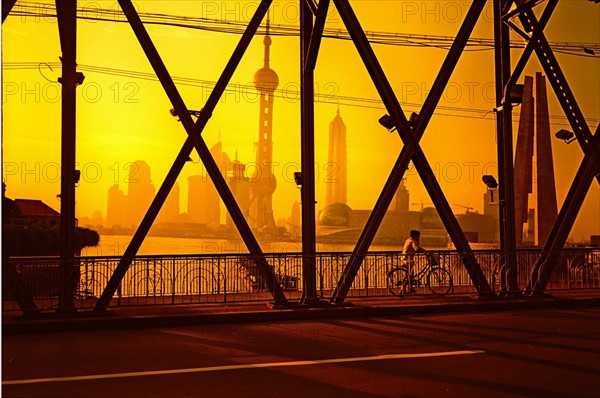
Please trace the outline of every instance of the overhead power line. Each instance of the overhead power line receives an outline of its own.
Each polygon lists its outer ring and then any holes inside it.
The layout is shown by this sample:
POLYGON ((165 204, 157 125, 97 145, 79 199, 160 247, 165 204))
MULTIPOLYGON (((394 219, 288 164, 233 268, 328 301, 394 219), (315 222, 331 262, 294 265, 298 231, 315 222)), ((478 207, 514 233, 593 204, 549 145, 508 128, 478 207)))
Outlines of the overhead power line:
MULTIPOLYGON (((315 101, 317 102, 364 108, 378 109, 385 110, 381 100, 372 98, 326 94, 315 92, 315 101)), ((488 109, 459 107, 438 105, 434 114, 440 116, 457 117, 495 121, 492 111, 488 109)), ((151 73, 90 65, 78 65, 78 70, 94 73, 150 81, 158 81, 157 75, 151 73)), ((5 62, 1 64, 3 70, 39 70, 42 65, 52 69, 61 69, 61 62, 5 62)), ((205 89, 211 91, 217 82, 207 80, 173 76, 173 81, 178 85, 205 89)), ((257 93, 252 83, 243 84, 230 83, 225 91, 229 93, 236 93, 244 95, 248 98, 257 98, 257 93)), ((283 88, 279 88, 274 91, 274 97, 286 100, 299 100, 300 93, 296 90, 283 88)), ((422 107, 422 103, 401 102, 402 107, 409 111, 419 111, 422 107)), ((555 125, 569 126, 564 116, 549 115, 555 125)), ((592 118, 585 119, 591 123, 600 123, 600 119, 592 118)))
MULTIPOLYGON (((233 34, 242 34, 247 26, 247 22, 195 17, 156 13, 139 12, 140 19, 146 24, 167 26, 233 34)), ((449 36, 410 34, 394 32, 367 31, 366 35, 371 43, 392 46, 419 47, 431 47, 448 50, 456 38, 449 36)), ((43 3, 18 1, 9 17, 19 16, 23 18, 31 17, 36 18, 56 18, 56 9, 52 3, 43 3)), ((600 43, 568 42, 550 42, 551 48, 558 53, 593 58, 600 58, 600 43)), ((126 19, 120 9, 111 9, 87 7, 78 9, 78 18, 85 20, 126 23, 126 19)), ((495 47, 493 38, 470 38, 467 43, 465 51, 482 51, 491 50, 495 47)), ((274 36, 299 36, 299 26, 278 24, 270 24, 270 34, 274 36)), ((352 40, 346 30, 325 28, 323 36, 327 38, 342 40, 352 40)), ((522 41, 511 41, 511 48, 524 48, 526 44, 522 41)), ((258 29, 258 34, 264 34, 267 28, 263 27, 258 29)))

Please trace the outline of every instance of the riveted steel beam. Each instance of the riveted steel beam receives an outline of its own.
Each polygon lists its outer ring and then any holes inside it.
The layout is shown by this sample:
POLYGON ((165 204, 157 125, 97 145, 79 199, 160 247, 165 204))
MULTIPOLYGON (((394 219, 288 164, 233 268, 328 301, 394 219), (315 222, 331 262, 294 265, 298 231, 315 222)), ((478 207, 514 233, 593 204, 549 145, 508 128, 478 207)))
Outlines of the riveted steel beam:
MULTIPOLYGON (((309 304, 318 301, 316 282, 317 277, 316 266, 316 261, 315 182, 315 165, 314 120, 314 75, 313 68, 305 67, 309 57, 310 45, 316 34, 313 30, 313 15, 306 2, 300 0, 301 12, 301 49, 300 59, 301 81, 301 157, 302 179, 301 191, 302 223, 303 288, 302 303, 309 304)), ((318 53, 314 53, 315 60, 318 53)))
POLYGON ((259 26, 273 0, 265 0, 261 2, 207 101, 195 124, 192 119, 171 77, 130 0, 119 0, 119 3, 161 83, 188 135, 184 144, 160 189, 130 243, 98 302, 95 309, 102 310, 108 307, 109 303, 160 210, 191 152, 194 147, 207 169, 208 173, 232 218, 250 253, 250 257, 256 264, 273 296, 276 303, 283 304, 287 301, 285 295, 239 207, 202 137, 201 134, 259 26))
POLYGON ((10 13, 16 2, 16 0, 6 0, 2 1, 2 24, 6 19, 7 17, 10 13))
POLYGON ((491 290, 453 213, 418 143, 444 90, 477 20, 485 5, 485 1, 479 0, 474 1, 445 61, 419 116, 415 130, 411 129, 398 101, 352 9, 347 0, 333 0, 336 6, 390 115, 405 145, 392 171, 346 266, 331 298, 332 302, 343 303, 349 290, 407 168, 410 161, 412 159, 440 215, 445 226, 457 248, 468 272, 480 294, 489 294, 491 290))
POLYGON ((309 43, 305 58, 304 68, 308 70, 314 70, 316 65, 317 58, 321 42, 329 8, 330 0, 320 0, 318 10, 309 43))
POLYGON ((62 77, 58 80, 62 84, 61 105, 61 168, 60 221, 60 260, 61 288, 57 310, 61 312, 75 312, 74 294, 76 286, 75 241, 75 231, 76 227, 75 212, 76 156, 76 88, 78 84, 77 63, 76 65, 77 17, 76 2, 56 0, 56 5, 59 33, 62 55, 62 77))

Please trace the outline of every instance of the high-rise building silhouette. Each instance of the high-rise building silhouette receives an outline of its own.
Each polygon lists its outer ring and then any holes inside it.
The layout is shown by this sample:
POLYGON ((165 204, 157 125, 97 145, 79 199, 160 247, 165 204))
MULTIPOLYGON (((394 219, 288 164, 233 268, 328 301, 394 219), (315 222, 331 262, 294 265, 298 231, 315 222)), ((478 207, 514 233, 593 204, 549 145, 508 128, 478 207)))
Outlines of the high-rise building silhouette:
POLYGON ((346 136, 346 127, 340 115, 340 111, 338 106, 337 114, 331 122, 329 128, 329 139, 328 162, 326 169, 326 206, 335 203, 347 204, 347 159, 346 136))
POLYGON ((517 244, 523 244, 523 224, 528 222, 528 195, 533 192, 532 183, 532 160, 534 147, 534 125, 535 127, 534 112, 533 79, 531 76, 524 76, 524 86, 520 116, 515 153, 514 170, 514 174, 515 186, 514 190, 515 206, 515 239, 517 244))
POLYGON ((120 189, 118 184, 115 184, 109 188, 108 193, 107 214, 105 227, 108 228, 121 227, 125 227, 124 221, 124 217, 126 209, 126 197, 122 190, 120 189))
POLYGON ((489 190, 484 193, 484 215, 488 215, 493 217, 494 219, 499 220, 499 211, 498 192, 495 190, 489 190))
POLYGON ((539 246, 544 244, 557 217, 557 204, 549 119, 545 77, 538 71, 535 78, 535 96, 531 95, 533 88, 533 77, 525 76, 524 91, 520 121, 515 154, 515 227, 516 244, 523 244, 523 224, 527 222, 535 225, 537 233, 534 241, 531 232, 532 225, 528 226, 527 238, 529 242, 535 241, 539 246), (535 138, 535 154, 537 178, 535 193, 536 201, 535 220, 534 224, 528 208, 528 194, 532 192, 532 173, 534 146, 534 136, 535 138), (535 103, 535 117, 534 114, 534 101, 535 103))
POLYGON ((170 192, 158 215, 157 221, 160 222, 166 222, 164 223, 173 222, 179 215, 180 188, 178 183, 175 183, 170 192))
POLYGON ((407 179, 403 179, 400 184, 395 196, 394 210, 401 213, 409 213, 410 198, 408 189, 406 188, 405 181, 407 179))
MULTIPOLYGON (((221 199, 212 181, 209 176, 204 174, 192 176, 188 178, 188 202, 187 213, 195 222, 205 224, 213 228, 217 228, 220 224, 220 211, 221 199)), ((224 177, 227 175, 227 170, 232 170, 232 163, 228 155, 222 149, 222 143, 220 140, 209 150, 224 177)))
POLYGON ((140 224, 150 205, 155 195, 155 189, 151 181, 151 173, 149 165, 145 161, 137 160, 130 167, 128 179, 127 212, 125 215, 125 223, 127 227, 133 226, 136 227, 140 224))
POLYGON ((220 199, 217 191, 209 177, 200 175, 188 176, 188 203, 187 214, 192 218, 194 222, 204 224, 208 226, 217 227, 220 222, 220 199))
MULTIPOLYGON (((248 219, 249 215, 250 201, 250 184, 249 179, 245 174, 245 168, 246 166, 237 159, 237 151, 236 154, 236 158, 232 163, 232 170, 227 172, 226 181, 243 215, 248 219)), ((234 226, 233 220, 229 214, 227 216, 226 223, 229 228, 233 228, 234 226)))
POLYGON ((272 151, 273 147, 272 134, 273 94, 279 83, 278 77, 275 71, 270 68, 270 48, 272 41, 269 35, 269 21, 267 18, 267 30, 264 40, 264 66, 254 74, 254 84, 260 95, 259 134, 256 150, 256 169, 251 178, 251 185, 250 224, 259 229, 265 227, 276 226, 272 208, 272 196, 276 188, 277 184, 272 167, 272 151))
POLYGON ((537 168, 537 231, 538 231, 536 243, 539 245, 544 245, 549 235, 558 214, 552 149, 547 96, 546 89, 546 79, 541 72, 536 72, 536 146, 537 168))

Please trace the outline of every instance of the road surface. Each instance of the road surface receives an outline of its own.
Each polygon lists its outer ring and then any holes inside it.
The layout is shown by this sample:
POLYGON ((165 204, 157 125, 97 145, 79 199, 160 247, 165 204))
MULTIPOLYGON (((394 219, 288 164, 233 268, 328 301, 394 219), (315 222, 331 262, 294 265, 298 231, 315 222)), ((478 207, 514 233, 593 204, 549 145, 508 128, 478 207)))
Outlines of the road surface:
POLYGON ((211 325, 128 330, 51 333, 3 337, 2 397, 11 397, 263 397, 600 397, 600 308, 580 309, 552 309, 505 312, 339 319, 333 320, 211 325))

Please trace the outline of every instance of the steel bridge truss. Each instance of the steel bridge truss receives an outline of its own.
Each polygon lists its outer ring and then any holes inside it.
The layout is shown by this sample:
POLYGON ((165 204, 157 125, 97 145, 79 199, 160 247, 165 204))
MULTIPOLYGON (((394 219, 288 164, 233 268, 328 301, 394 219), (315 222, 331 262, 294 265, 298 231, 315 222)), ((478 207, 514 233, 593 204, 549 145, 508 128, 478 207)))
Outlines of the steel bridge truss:
MULTIPOLYGON (((409 164, 412 160, 460 256, 461 260, 479 295, 491 295, 492 291, 419 143, 424 133, 487 1, 474 0, 442 65, 415 123, 410 124, 348 0, 300 0, 301 140, 302 184, 302 251, 303 259, 302 304, 319 305, 323 301, 317 296, 314 143, 314 73, 329 7, 333 2, 355 46, 404 145, 392 169, 380 195, 329 301, 335 304, 343 303, 409 164)), ((538 22, 532 10, 545 0, 494 0, 496 90, 498 145, 501 250, 506 265, 503 286, 503 293, 519 293, 516 281, 516 257, 512 138, 512 105, 503 98, 507 88, 516 84, 534 51, 537 55, 583 151, 584 157, 555 223, 529 278, 525 293, 543 292, 594 178, 600 181, 600 140, 598 130, 592 134, 543 32, 558 2, 549 0, 538 22), (509 32, 512 28, 527 44, 515 68, 511 69, 509 32)), ((291 305, 202 137, 202 133, 230 80, 269 8, 273 0, 261 0, 195 123, 131 1, 117 0, 182 124, 187 136, 169 171, 95 307, 99 312, 106 309, 135 257, 192 151, 196 150, 261 274, 277 306, 291 305)), ((84 76, 76 70, 76 1, 56 0, 58 27, 63 56, 62 89, 61 264, 64 282, 73 278, 74 259, 73 248, 75 225, 75 89, 84 76)), ((20 282, 18 274, 8 266, 5 273, 14 283, 19 304, 24 313, 36 313, 35 304, 20 282)), ((74 283, 63 283, 58 311, 74 312, 74 283)), ((8 16, 17 0, 9 0, 2 3, 2 22, 8 16)))

